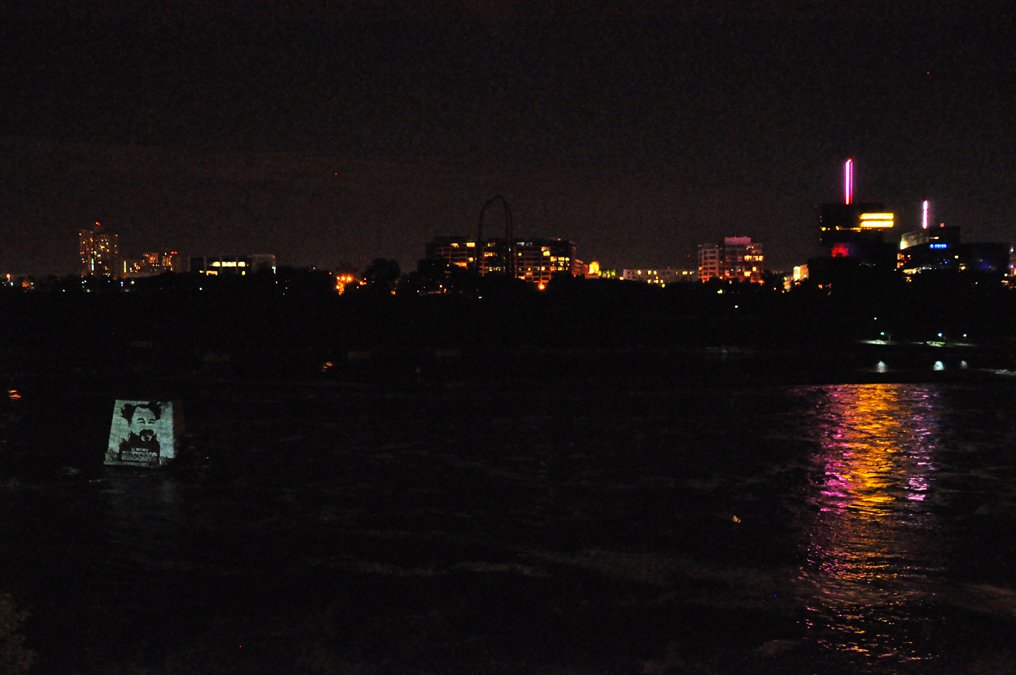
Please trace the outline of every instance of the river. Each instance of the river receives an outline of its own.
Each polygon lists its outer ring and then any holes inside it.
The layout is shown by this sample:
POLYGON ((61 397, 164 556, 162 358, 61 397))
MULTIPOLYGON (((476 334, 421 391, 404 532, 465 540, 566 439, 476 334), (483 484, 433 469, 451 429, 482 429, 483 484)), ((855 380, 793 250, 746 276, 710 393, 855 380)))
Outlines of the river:
POLYGON ((365 383, 218 383, 174 392, 187 418, 176 465, 158 472, 101 465, 114 392, 25 385, 0 402, 0 455, 6 468, 0 488, 0 586, 28 616, 20 629, 41 673, 150 669, 156 672, 980 672, 1012 669, 1016 659, 1016 434, 1016 383, 1002 376, 975 381, 839 384, 601 383, 589 376, 570 380, 429 381, 384 386, 365 383))

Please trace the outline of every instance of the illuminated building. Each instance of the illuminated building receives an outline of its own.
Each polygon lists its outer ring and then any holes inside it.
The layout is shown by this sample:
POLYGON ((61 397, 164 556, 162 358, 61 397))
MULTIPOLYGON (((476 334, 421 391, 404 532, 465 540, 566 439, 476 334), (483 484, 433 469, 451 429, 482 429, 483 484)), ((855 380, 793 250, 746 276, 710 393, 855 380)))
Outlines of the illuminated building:
POLYGON ((426 257, 444 260, 450 265, 466 269, 475 269, 477 252, 476 241, 459 236, 442 236, 434 239, 426 245, 426 257))
POLYGON ((122 276, 129 278, 155 276, 167 272, 175 272, 180 271, 180 257, 178 251, 163 251, 142 253, 139 258, 124 258, 122 262, 122 276))
POLYGON ((103 226, 98 220, 92 227, 79 229, 79 250, 81 265, 81 276, 99 276, 112 277, 118 271, 119 253, 119 235, 103 226))
POLYGON ((699 272, 695 269, 668 268, 625 268, 622 272, 622 281, 633 281, 663 286, 674 283, 685 282, 695 282, 699 280, 699 272))
POLYGON ((762 244, 756 242, 752 242, 750 237, 724 237, 723 273, 727 279, 739 281, 748 281, 752 283, 762 283, 762 277, 764 270, 764 256, 762 244))
POLYGON ((276 269, 276 259, 274 255, 268 254, 254 254, 245 256, 230 256, 196 257, 190 259, 190 272, 210 276, 245 276, 261 272, 269 272, 274 273, 276 269))
MULTIPOLYGON (((896 258, 893 244, 886 242, 885 235, 895 226, 895 214, 885 208, 884 204, 855 202, 854 197, 852 160, 847 159, 845 166, 844 181, 844 202, 822 204, 819 208, 819 239, 827 258, 845 259, 841 264, 873 266, 882 269, 893 269, 896 258)), ((820 260, 814 267, 818 270, 835 265, 831 263, 823 264, 820 260)))
POLYGON ((548 283, 555 273, 565 273, 573 276, 577 275, 579 262, 575 257, 575 244, 569 241, 560 239, 536 239, 538 240, 517 241, 514 246, 516 258, 516 278, 540 284, 548 283))
POLYGON ((898 258, 898 269, 907 276, 934 271, 973 271, 1003 276, 1007 274, 1009 267, 1009 248, 1007 244, 993 243, 962 243, 960 236, 960 228, 955 226, 947 226, 943 223, 935 227, 924 228, 903 234, 900 240, 898 258))
POLYGON ((819 211, 819 239, 829 257, 838 258, 853 258, 859 263, 885 267, 889 266, 891 247, 885 240, 885 232, 893 228, 895 221, 894 213, 887 211, 882 203, 853 203, 849 204, 823 204, 819 211))
POLYGON ((886 210, 882 203, 853 203, 851 204, 824 204, 820 207, 819 222, 820 243, 830 249, 830 254, 834 257, 843 257, 851 255, 851 251, 859 251, 865 246, 872 244, 881 244, 884 240, 884 233, 893 228, 895 221, 895 213, 886 210))
POLYGON ((721 269, 720 262, 720 256, 721 250, 720 246, 714 243, 698 244, 698 264, 699 280, 704 282, 712 278, 719 278, 721 269))
POLYGON ((800 284, 809 278, 809 269, 807 264, 794 266, 791 274, 784 276, 784 290, 788 290, 794 286, 800 284))
POLYGON ((699 244, 698 249, 698 277, 701 282, 714 278, 733 281, 745 281, 753 283, 762 283, 764 270, 764 255, 762 243, 752 241, 750 237, 725 237, 722 245, 713 243, 699 244))
POLYGON ((575 258, 576 247, 573 242, 558 238, 547 238, 524 240, 493 239, 484 241, 480 246, 475 240, 462 237, 437 237, 426 245, 427 257, 443 260, 451 265, 466 269, 478 269, 481 275, 494 274, 510 274, 513 266, 516 278, 540 285, 549 282, 554 274, 565 273, 575 276, 581 272, 583 263, 575 258))

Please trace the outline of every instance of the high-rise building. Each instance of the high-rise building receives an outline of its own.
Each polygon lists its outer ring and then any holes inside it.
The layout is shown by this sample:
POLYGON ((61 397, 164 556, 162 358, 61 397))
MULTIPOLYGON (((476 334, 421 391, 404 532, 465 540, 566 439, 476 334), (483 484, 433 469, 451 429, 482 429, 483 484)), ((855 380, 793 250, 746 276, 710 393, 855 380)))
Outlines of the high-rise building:
POLYGON ((698 272, 699 280, 704 282, 712 278, 719 278, 721 267, 721 249, 719 245, 714 243, 698 244, 698 272))
POLYGON ((118 273, 119 253, 119 235, 103 226, 100 221, 96 221, 92 227, 79 229, 79 250, 81 266, 81 276, 102 276, 111 277, 118 273))
MULTIPOLYGON (((866 203, 854 201, 853 184, 853 161, 848 159, 845 164, 844 203, 823 203, 819 208, 819 240, 826 258, 846 259, 839 262, 891 270, 896 264, 894 246, 885 240, 885 235, 891 231, 895 223, 895 214, 880 203, 866 203)), ((830 263, 837 261, 818 261, 818 268, 833 267, 830 263)))
POLYGON ((515 276, 520 279, 541 285, 548 283, 555 273, 566 273, 575 277, 579 272, 579 262, 575 256, 576 247, 572 241, 558 239, 517 240, 513 248, 507 247, 507 242, 501 242, 501 248, 510 256, 512 248, 514 249, 515 261, 515 276))
POLYGON ((750 237, 739 236, 737 237, 725 237, 722 245, 714 243, 700 244, 698 248, 698 275, 701 282, 714 278, 732 281, 745 281, 753 283, 762 283, 764 270, 764 255, 762 243, 752 241, 750 237))
POLYGON ((491 239, 480 243, 464 237, 445 236, 436 238, 426 245, 426 257, 444 260, 451 265, 476 270, 482 275, 493 274, 514 274, 516 278, 540 285, 549 282, 554 274, 563 272, 575 276, 581 272, 582 263, 575 257, 576 247, 573 242, 558 238, 547 238, 524 240, 491 239))
POLYGON ((724 237, 724 248, 723 271, 726 279, 756 283, 762 283, 762 277, 764 270, 764 256, 762 244, 757 242, 752 242, 751 237, 724 237))
POLYGON ((143 252, 139 258, 123 258, 122 263, 122 276, 127 278, 155 276, 167 272, 176 272, 181 271, 181 261, 178 251, 143 252))

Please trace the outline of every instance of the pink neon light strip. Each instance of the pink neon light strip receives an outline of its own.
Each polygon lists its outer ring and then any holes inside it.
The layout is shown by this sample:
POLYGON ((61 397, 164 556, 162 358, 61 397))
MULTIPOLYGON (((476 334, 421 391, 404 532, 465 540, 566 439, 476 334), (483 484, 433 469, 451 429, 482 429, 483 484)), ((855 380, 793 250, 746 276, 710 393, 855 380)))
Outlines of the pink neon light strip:
POLYGON ((845 165, 845 172, 844 195, 846 205, 852 204, 853 196, 853 182, 852 159, 847 159, 845 165))

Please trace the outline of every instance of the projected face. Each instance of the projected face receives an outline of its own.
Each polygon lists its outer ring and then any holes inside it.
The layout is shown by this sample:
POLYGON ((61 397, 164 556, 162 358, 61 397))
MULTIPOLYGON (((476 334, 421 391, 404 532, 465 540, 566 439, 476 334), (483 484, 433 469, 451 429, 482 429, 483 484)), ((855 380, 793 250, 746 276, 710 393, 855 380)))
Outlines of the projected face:
POLYGON ((157 403, 134 407, 132 412, 128 409, 132 406, 125 406, 124 417, 128 419, 131 436, 145 443, 157 442, 156 438, 157 434, 156 427, 160 417, 160 411, 157 403))
POLYGON ((110 440, 106 455, 106 464, 156 467, 173 456, 173 434, 172 403, 156 401, 116 401, 110 435, 110 440))

